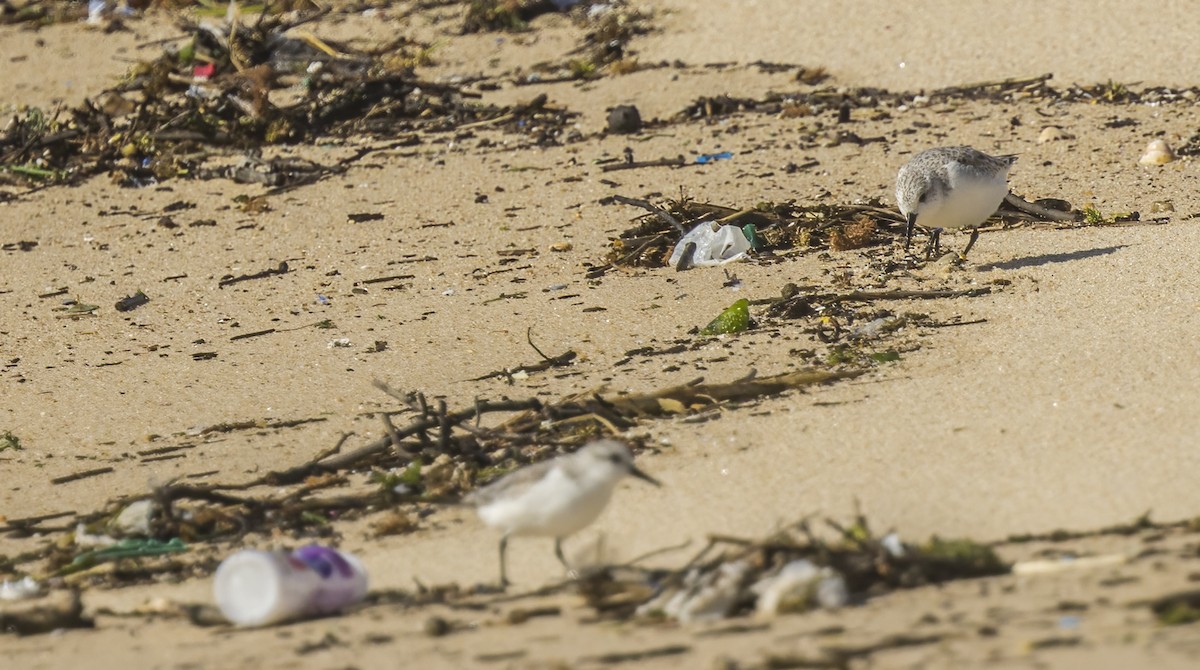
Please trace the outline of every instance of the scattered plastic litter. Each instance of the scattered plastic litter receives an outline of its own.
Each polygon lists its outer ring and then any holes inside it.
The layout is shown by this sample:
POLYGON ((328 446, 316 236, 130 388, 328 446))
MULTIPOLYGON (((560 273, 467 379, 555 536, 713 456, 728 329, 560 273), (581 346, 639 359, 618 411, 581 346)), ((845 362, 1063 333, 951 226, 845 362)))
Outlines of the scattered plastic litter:
POLYGON ((86 20, 86 24, 95 26, 103 24, 104 16, 107 11, 107 4, 106 0, 90 0, 88 4, 88 15, 86 20))
POLYGON ((843 576, 829 568, 824 568, 822 572, 822 580, 817 584, 816 597, 817 604, 826 609, 836 609, 846 606, 849 601, 849 592, 847 584, 843 576))
POLYGON ((697 164, 706 164, 721 160, 732 159, 733 153, 729 151, 709 154, 704 154, 697 156, 694 162, 697 164))
POLYGON ((707 572, 693 570, 688 573, 681 588, 675 592, 667 591, 638 608, 639 615, 646 615, 653 612, 660 612, 683 623, 718 620, 729 616, 739 603, 742 591, 742 584, 751 566, 745 561, 733 561, 719 565, 717 569, 707 572))
POLYGON ((233 623, 242 626, 259 626, 336 612, 361 600, 367 593, 367 574, 359 560, 351 555, 324 546, 308 545, 290 553, 247 550, 237 552, 221 563, 216 572, 213 585, 215 600, 223 615, 233 623))
POLYGON ((894 558, 901 558, 905 556, 906 552, 902 541, 897 533, 893 532, 886 535, 881 539, 880 543, 885 550, 894 558))
POLYGON ((193 71, 193 79, 197 82, 208 82, 216 72, 216 68, 214 63, 204 63, 194 66, 193 71))
POLYGON ((858 325, 850 331, 849 336, 852 339, 863 340, 873 340, 895 330, 904 325, 904 320, 900 318, 891 316, 883 316, 863 324, 858 325))
POLYGON ((5 580, 0 583, 0 601, 12 601, 29 599, 40 595, 41 591, 41 584, 31 577, 27 576, 16 580, 5 580))
POLYGON ((77 525, 74 536, 74 542, 77 547, 86 548, 106 547, 111 546, 117 542, 117 539, 107 534, 94 534, 87 532, 86 525, 81 523, 77 525))
POLYGON ((757 226, 752 223, 741 227, 742 232, 748 241, 750 245, 751 250, 758 251, 762 248, 764 241, 758 234, 757 226))
POLYGON ((151 524, 158 510, 158 505, 155 501, 148 499, 142 499, 134 502, 125 507, 109 525, 112 532, 117 535, 125 537, 132 536, 148 537, 152 534, 151 524))
POLYGON ((686 266, 715 266, 743 259, 751 248, 751 243, 742 230, 732 225, 725 225, 714 229, 712 222, 702 222, 682 237, 676 245, 669 260, 670 265, 677 268, 684 269, 680 264, 689 246, 694 245, 690 261, 686 266))
POLYGON ((104 25, 106 20, 132 16, 134 12, 133 8, 124 3, 117 4, 115 3, 111 4, 106 0, 89 0, 88 5, 88 13, 85 23, 91 26, 100 26, 104 25))
POLYGON ((589 21, 593 21, 614 9, 611 3, 596 3, 587 8, 587 17, 589 21))
POLYGON ((103 548, 84 552, 75 557, 72 562, 62 569, 58 574, 67 574, 84 570, 102 562, 126 558, 153 556, 186 551, 187 547, 180 538, 173 538, 167 542, 151 539, 131 539, 121 540, 103 548))
POLYGON ((756 605, 756 611, 762 616, 772 616, 782 613, 804 611, 816 605, 831 610, 846 605, 849 599, 847 586, 843 577, 830 567, 819 567, 807 559, 798 559, 787 564, 775 575, 759 580, 750 589, 759 596, 756 605))
POLYGON ((749 301, 743 298, 735 302, 723 311, 704 328, 700 331, 700 335, 715 335, 736 333, 747 330, 750 324, 749 311, 749 301))

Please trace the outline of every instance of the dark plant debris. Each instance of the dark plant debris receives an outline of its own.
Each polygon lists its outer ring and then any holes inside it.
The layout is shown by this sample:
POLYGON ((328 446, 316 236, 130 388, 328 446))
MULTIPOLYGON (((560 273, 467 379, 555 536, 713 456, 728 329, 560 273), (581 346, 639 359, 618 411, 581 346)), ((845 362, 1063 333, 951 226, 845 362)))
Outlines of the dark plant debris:
POLYGON ((965 579, 1007 574, 1011 568, 989 547, 966 539, 944 540, 935 537, 922 544, 903 543, 897 537, 883 538, 874 535, 866 518, 860 512, 849 527, 827 518, 823 534, 817 532, 807 518, 763 540, 720 535, 710 536, 707 544, 679 570, 640 569, 627 565, 609 569, 601 569, 583 577, 580 590, 588 604, 604 617, 626 618, 636 613, 648 617, 676 616, 685 600, 693 599, 705 616, 735 616, 750 613, 757 599, 750 585, 778 572, 789 563, 804 559, 819 567, 830 569, 844 581, 849 605, 896 590, 965 579), (721 579, 721 575, 739 574, 737 580, 721 579))
MULTIPOLYGON (((121 82, 73 109, 25 109, 0 134, 0 179, 28 184, 69 183, 106 171, 125 186, 143 186, 174 178, 227 178, 282 188, 298 180, 309 182, 344 165, 322 166, 281 159, 259 162, 254 154, 265 146, 316 142, 324 138, 372 137, 391 140, 389 147, 421 143, 416 131, 439 133, 484 124, 528 136, 540 145, 565 142, 575 113, 551 105, 544 95, 526 104, 502 107, 474 102, 478 95, 455 86, 419 80, 412 71, 428 57, 428 47, 401 38, 368 50, 325 41, 309 34, 299 38, 288 37, 288 30, 321 17, 327 10, 312 9, 284 14, 264 14, 219 26, 188 24, 188 36, 156 59, 135 64, 121 82), (231 156, 245 155, 242 165, 229 165, 231 156)), ((353 159, 377 149, 368 148, 353 159)))
MULTIPOLYGON (((878 199, 856 204, 799 204, 794 201, 758 203, 748 207, 737 207, 700 202, 689 198, 669 199, 660 204, 617 195, 601 201, 636 206, 651 212, 633 219, 633 224, 616 238, 604 259, 606 266, 663 267, 667 265, 675 245, 683 234, 702 222, 714 222, 719 225, 754 226, 755 251, 766 256, 787 252, 845 251, 898 244, 903 240, 904 222, 898 211, 878 199)), ((992 220, 995 226, 1006 227, 1040 222, 1070 227, 1136 219, 1136 215, 1117 216, 1113 219, 1087 217, 1087 208, 1078 211, 1065 201, 1047 199, 1031 203, 1010 193, 992 220)), ((990 226, 981 230, 997 229, 990 226)))
POLYGON ((69 629, 94 627, 94 621, 84 613, 80 591, 73 589, 69 591, 51 598, 31 600, 15 605, 0 607, 0 633, 11 633, 19 635, 34 635, 69 629))
POLYGON ((709 119, 736 113, 756 113, 796 117, 836 115, 842 108, 885 111, 907 105, 959 100, 983 100, 999 102, 1027 101, 1031 100, 1043 103, 1139 104, 1192 103, 1200 93, 1200 87, 1176 87, 1154 86, 1136 89, 1112 81, 1090 85, 1073 84, 1062 88, 1051 86, 1053 75, 1049 73, 1031 77, 1005 79, 946 87, 929 91, 902 92, 873 87, 846 88, 831 86, 818 89, 771 93, 761 98, 739 98, 725 95, 701 97, 675 115, 675 119, 709 119))
POLYGON ((120 312, 127 312, 149 303, 150 299, 140 290, 132 295, 121 299, 115 305, 115 309, 120 312))
MULTIPOLYGON (((113 499, 100 511, 74 516, 88 533, 113 533, 115 519, 132 504, 148 501, 155 511, 148 521, 150 540, 195 542, 237 538, 252 532, 287 532, 299 537, 322 537, 332 532, 329 521, 375 511, 394 510, 399 502, 416 505, 418 519, 421 506, 456 500, 474 485, 508 470, 570 450, 597 436, 612 434, 656 418, 687 415, 727 403, 748 402, 787 391, 859 376, 863 370, 824 371, 815 368, 767 377, 752 376, 726 383, 693 382, 644 393, 605 393, 598 389, 547 403, 535 398, 490 402, 481 400, 464 409, 450 411, 444 401, 432 402, 419 393, 400 393, 381 383, 377 386, 401 402, 402 408, 382 414, 388 436, 348 452, 341 451, 349 435, 310 461, 290 468, 268 472, 243 482, 192 484, 175 481, 156 487, 151 494, 113 499), (376 487, 352 493, 336 494, 333 489, 348 486, 349 471, 373 471, 376 487), (393 426, 392 415, 411 414, 407 426, 393 426), (497 415, 504 417, 498 424, 484 425, 483 419, 497 415)), ((20 564, 41 560, 40 574, 59 574, 82 555, 73 543, 54 543, 19 560, 20 564)), ((157 568, 144 567, 130 572, 97 574, 93 579, 116 584, 135 583, 152 575, 157 568)), ((60 518, 57 514, 0 526, 0 531, 25 535, 46 530, 40 524, 60 518)), ((108 466, 60 477, 54 483, 64 483, 112 471, 108 466)), ((188 569, 176 558, 152 564, 166 570, 188 569)), ((132 556, 124 562, 143 560, 132 556)))

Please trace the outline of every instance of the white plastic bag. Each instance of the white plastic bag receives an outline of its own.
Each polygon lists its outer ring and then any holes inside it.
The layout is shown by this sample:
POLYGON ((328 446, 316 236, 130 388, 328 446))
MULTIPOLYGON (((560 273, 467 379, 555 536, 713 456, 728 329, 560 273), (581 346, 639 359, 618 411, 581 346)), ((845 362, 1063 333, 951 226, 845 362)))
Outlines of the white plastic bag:
POLYGON ((697 245, 692 256, 692 266, 708 266, 721 265, 744 258, 752 245, 741 229, 731 225, 725 225, 714 229, 714 222, 702 222, 682 237, 674 248, 669 261, 670 265, 677 267, 689 242, 697 245))

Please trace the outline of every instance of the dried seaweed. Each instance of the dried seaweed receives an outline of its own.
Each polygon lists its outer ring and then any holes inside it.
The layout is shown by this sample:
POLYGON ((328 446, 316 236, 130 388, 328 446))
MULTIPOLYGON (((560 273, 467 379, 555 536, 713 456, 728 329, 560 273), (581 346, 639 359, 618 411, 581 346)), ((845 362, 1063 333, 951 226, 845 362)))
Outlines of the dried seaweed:
POLYGON ((555 5, 547 0, 469 0, 460 31, 465 34, 488 31, 519 31, 527 29, 529 21, 541 14, 556 11, 555 5))
POLYGON ((325 166, 269 161, 250 166, 207 167, 211 157, 256 151, 265 146, 356 136, 407 139, 389 146, 420 143, 414 132, 440 132, 485 124, 530 137, 539 145, 565 142, 575 113, 551 105, 544 95, 522 105, 503 107, 474 103, 476 95, 454 86, 418 80, 411 70, 428 47, 400 39, 371 50, 354 50, 348 45, 327 43, 312 35, 294 37, 287 31, 321 16, 323 10, 295 15, 262 15, 251 21, 228 20, 221 25, 192 25, 182 47, 134 66, 121 82, 75 108, 50 111, 31 109, 16 117, 0 135, 0 174, 12 181, 34 184, 71 182, 110 170, 121 184, 139 186, 173 178, 229 178, 280 187, 339 170, 344 164, 325 166))
POLYGON ((736 113, 753 113, 792 116, 807 116, 836 113, 840 108, 885 110, 931 102, 980 101, 1009 102, 1018 101, 1041 101, 1050 103, 1139 104, 1157 105, 1175 103, 1190 104, 1200 96, 1200 87, 1174 87, 1156 86, 1139 88, 1111 81, 1089 85, 1074 84, 1061 89, 1051 85, 1052 73, 1032 77, 1012 78, 946 87, 929 91, 895 91, 874 87, 860 87, 852 88, 829 86, 818 89, 770 93, 761 98, 738 98, 727 96, 702 96, 674 115, 676 121, 718 118, 736 113))
MULTIPOLYGON (((569 9, 576 24, 585 31, 579 45, 562 59, 534 64, 530 68, 532 72, 517 79, 515 83, 519 85, 565 82, 598 78, 604 73, 625 74, 647 68, 640 63, 630 45, 634 37, 650 32, 650 15, 643 10, 631 7, 623 0, 585 1, 574 3, 569 9)), ((500 31, 520 32, 530 29, 529 22, 542 14, 559 11, 562 3, 549 0, 469 0, 461 32, 500 31)), ((659 64, 649 67, 663 67, 659 64)))
POLYGON ((660 207, 620 196, 615 202, 653 207, 654 214, 641 216, 613 242, 605 261, 612 265, 651 267, 664 267, 680 234, 703 221, 714 221, 720 224, 754 225, 759 241, 758 252, 775 252, 792 249, 829 249, 835 239, 841 244, 869 245, 887 238, 877 232, 899 234, 903 228, 900 214, 877 201, 861 205, 799 205, 792 201, 781 203, 763 203, 751 208, 739 208, 703 203, 687 199, 669 200, 660 207))
POLYGON ((0 633, 14 633, 18 635, 35 635, 76 628, 94 628, 94 621, 85 615, 79 590, 72 590, 61 596, 53 598, 48 601, 37 600, 19 604, 0 607, 0 633))
MULTIPOLYGON (((612 242, 604 261, 607 266, 665 267, 676 243, 685 232, 702 222, 711 221, 723 225, 754 225, 755 251, 767 255, 790 251, 842 251, 892 245, 903 238, 904 221, 898 211, 878 199, 859 204, 799 204, 794 201, 775 203, 764 202, 748 208, 718 205, 684 198, 666 201, 660 205, 644 200, 611 195, 605 202, 625 204, 646 209, 650 214, 640 216, 612 242)), ((993 219, 998 225, 1008 226, 1037 222, 1050 222, 1062 227, 1089 225, 1084 210, 1078 210, 1063 201, 1040 200, 1033 204, 1010 193, 993 219)))
POLYGON ((834 531, 832 537, 821 537, 806 519, 761 540, 721 535, 710 536, 707 545, 681 568, 670 570, 636 568, 631 565, 596 570, 582 579, 579 589, 586 602, 602 616, 613 618, 674 616, 673 611, 683 601, 694 597, 703 603, 703 619, 742 615, 754 607, 757 598, 750 585, 779 572, 788 563, 804 560, 835 572, 846 586, 849 604, 895 590, 1009 573, 1010 565, 1001 560, 990 547, 968 540, 943 540, 935 537, 922 544, 905 544, 893 535, 882 539, 873 534, 865 517, 860 513, 849 527, 826 519, 826 526, 834 531), (739 575, 735 580, 720 580, 711 578, 722 573, 739 575), (701 589, 685 587, 684 583, 708 585, 701 589))
MULTIPOLYGON (((243 482, 195 484, 173 481, 156 487, 148 494, 113 498, 99 511, 73 515, 74 523, 59 524, 58 528, 81 528, 80 532, 123 535, 116 520, 131 505, 148 505, 148 540, 176 544, 239 538, 251 532, 288 532, 300 537, 320 537, 332 533, 330 521, 375 511, 392 510, 400 503, 423 505, 457 501, 476 481, 575 448, 595 436, 607 435, 658 417, 686 415, 728 403, 745 402, 799 388, 847 379, 863 374, 863 370, 806 370, 759 378, 753 375, 727 383, 706 383, 701 380, 644 393, 603 393, 598 390, 573 395, 549 404, 535 399, 482 402, 452 412, 444 402, 431 403, 420 393, 400 394, 381 382, 379 387, 402 402, 403 408, 384 414, 389 436, 347 452, 341 450, 349 435, 311 460, 294 467, 268 472, 243 482), (364 492, 333 493, 349 484, 347 471, 371 471, 377 486, 364 492), (391 426, 391 414, 414 414, 404 427, 391 426), (495 425, 482 425, 485 415, 508 415, 495 425)), ((128 584, 152 578, 157 571, 211 570, 212 564, 144 559, 122 554, 115 570, 79 572, 79 578, 128 584)), ((48 575, 74 573, 89 554, 70 543, 57 543, 10 562, 9 571, 18 564, 40 561, 39 574, 48 575)), ((63 519, 62 514, 12 521, 0 530, 24 535, 51 530, 44 522, 63 519)), ((411 532, 411 519, 390 521, 381 532, 411 532)))
POLYGON ((4 0, 0 5, 0 25, 11 24, 22 24, 34 26, 41 26, 65 22, 79 21, 87 16, 87 3, 82 0, 32 0, 24 3, 19 0, 4 0))

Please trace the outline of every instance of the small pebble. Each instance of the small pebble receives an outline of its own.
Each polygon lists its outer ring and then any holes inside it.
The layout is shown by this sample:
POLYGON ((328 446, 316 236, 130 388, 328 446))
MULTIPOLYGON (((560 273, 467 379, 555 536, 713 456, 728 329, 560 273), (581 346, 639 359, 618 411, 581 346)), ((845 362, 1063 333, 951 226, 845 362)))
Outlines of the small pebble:
POLYGON ((450 623, 441 617, 435 616, 427 618, 424 624, 424 632, 431 637, 440 637, 449 633, 451 628, 450 623))
POLYGON ((607 122, 609 132, 626 134, 639 132, 642 127, 642 121, 639 110, 633 105, 618 105, 609 110, 607 122))

